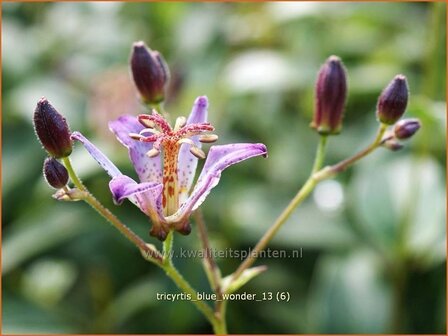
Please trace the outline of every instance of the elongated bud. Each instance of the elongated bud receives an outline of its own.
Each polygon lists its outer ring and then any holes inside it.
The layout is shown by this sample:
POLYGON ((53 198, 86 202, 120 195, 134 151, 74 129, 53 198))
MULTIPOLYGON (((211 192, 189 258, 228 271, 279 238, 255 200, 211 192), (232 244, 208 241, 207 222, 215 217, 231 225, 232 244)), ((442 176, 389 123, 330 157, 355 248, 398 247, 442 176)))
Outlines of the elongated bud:
POLYGON ((44 162, 43 171, 44 177, 48 184, 52 187, 56 189, 60 189, 64 187, 68 182, 69 176, 67 171, 65 167, 54 158, 47 158, 44 162))
POLYGON ((402 149, 403 147, 403 145, 395 139, 393 138, 388 140, 387 140, 381 145, 384 147, 392 151, 397 151, 402 149))
POLYGON ((56 158, 68 157, 72 151, 72 142, 70 138, 70 130, 65 118, 50 104, 46 98, 41 98, 37 104, 34 114, 34 127, 37 136, 44 148, 50 155, 56 158))
POLYGON ((417 119, 404 119, 397 122, 394 127, 394 134, 396 138, 402 140, 407 139, 411 137, 420 129, 421 125, 419 120, 417 119))
POLYGON ((147 47, 142 41, 134 43, 130 62, 133 78, 136 86, 144 103, 151 104, 157 104, 164 100, 165 96, 165 88, 169 78, 169 70, 162 56, 157 51, 153 51, 147 47))
POLYGON ((380 122, 390 125, 392 125, 399 120, 404 113, 407 106, 408 98, 408 87, 406 77, 403 75, 397 75, 388 85, 382 92, 378 99, 377 108, 377 117, 380 122))
POLYGON ((345 107, 347 90, 347 82, 345 69, 339 57, 335 56, 330 56, 320 70, 318 76, 315 89, 315 108, 313 120, 310 126, 323 135, 337 134, 341 131, 342 125, 343 112, 345 107))
POLYGON ((185 221, 185 222, 176 226, 175 229, 178 232, 183 235, 189 235, 191 232, 191 226, 189 222, 187 221, 185 221))

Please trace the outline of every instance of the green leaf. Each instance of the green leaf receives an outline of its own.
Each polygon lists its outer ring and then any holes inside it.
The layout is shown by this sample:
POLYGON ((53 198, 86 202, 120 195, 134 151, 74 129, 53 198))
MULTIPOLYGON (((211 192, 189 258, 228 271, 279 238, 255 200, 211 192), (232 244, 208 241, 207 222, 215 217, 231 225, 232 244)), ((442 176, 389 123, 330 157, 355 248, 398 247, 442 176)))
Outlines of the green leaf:
POLYGON ((252 279, 263 272, 267 270, 267 266, 258 266, 256 267, 250 268, 243 271, 242 273, 236 281, 232 281, 233 274, 231 274, 222 279, 221 283, 222 289, 224 293, 232 293, 236 291, 247 283, 252 279))
POLYGON ((390 308, 390 293, 384 282, 380 272, 380 264, 373 254, 361 251, 344 257, 330 256, 323 257, 318 263, 314 282, 308 302, 309 333, 385 333, 388 325, 388 319, 390 308))
POLYGON ((13 229, 5 235, 3 246, 3 261, 2 266, 4 275, 11 271, 25 261, 30 258, 40 253, 66 241, 83 232, 88 228, 88 223, 80 220, 81 211, 71 208, 69 212, 64 206, 55 207, 49 212, 45 212, 33 215, 31 218, 22 218, 21 220, 11 224, 12 227, 21 227, 13 229))
POLYGON ((391 157, 390 153, 383 153, 382 157, 361 166, 356 173, 353 188, 353 208, 358 217, 358 223, 366 232, 370 239, 390 253, 410 256, 424 265, 430 266, 446 259, 445 246, 446 239, 445 216, 445 183, 442 169, 438 163, 429 157, 391 157))

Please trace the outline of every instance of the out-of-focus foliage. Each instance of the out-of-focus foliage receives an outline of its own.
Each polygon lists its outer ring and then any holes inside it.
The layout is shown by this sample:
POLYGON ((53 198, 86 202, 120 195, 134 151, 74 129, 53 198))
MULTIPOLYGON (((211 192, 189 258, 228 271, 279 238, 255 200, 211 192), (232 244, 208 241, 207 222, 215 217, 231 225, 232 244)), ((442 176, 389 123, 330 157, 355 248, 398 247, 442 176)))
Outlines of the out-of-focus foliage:
MULTIPOLYGON (((108 134, 107 121, 123 113, 141 113, 128 72, 127 64, 132 42, 139 40, 162 52, 170 65, 173 79, 166 107, 173 117, 187 114, 196 95, 207 95, 211 101, 210 116, 222 143, 241 141, 264 142, 270 151, 268 160, 254 159, 229 169, 203 206, 214 248, 248 249, 257 241, 305 180, 312 163, 317 136, 308 126, 312 115, 314 78, 321 63, 332 53, 342 57, 348 70, 349 86, 348 104, 342 135, 330 139, 327 162, 337 162, 367 144, 376 130, 375 105, 378 94, 397 72, 407 75, 412 95, 406 117, 420 117, 423 129, 397 154, 382 149, 336 179, 324 182, 290 219, 272 243, 271 248, 289 250, 302 248, 302 258, 259 260, 270 268, 242 289, 252 293, 289 291, 291 302, 230 302, 228 317, 231 333, 383 333, 394 329, 412 333, 445 333, 445 72, 445 3, 432 3, 146 3, 3 3, 2 42, 3 76, 3 254, 3 333, 191 333, 212 331, 203 318, 187 301, 167 302, 156 300, 156 293, 178 291, 158 268, 142 260, 138 251, 83 203, 56 203, 41 175, 44 154, 34 136, 31 123, 34 105, 44 95, 68 118, 72 129, 86 132, 123 170, 132 174, 126 151, 108 134)), ((92 192, 149 242, 147 219, 131 204, 114 207, 107 187, 108 177, 78 145, 73 155, 73 163, 92 192)), ((198 290, 209 291, 199 259, 175 259, 175 263, 198 290)), ((199 248, 194 226, 190 237, 176 236, 177 248, 199 248)), ((240 261, 235 259, 217 259, 225 275, 233 271, 240 261)))

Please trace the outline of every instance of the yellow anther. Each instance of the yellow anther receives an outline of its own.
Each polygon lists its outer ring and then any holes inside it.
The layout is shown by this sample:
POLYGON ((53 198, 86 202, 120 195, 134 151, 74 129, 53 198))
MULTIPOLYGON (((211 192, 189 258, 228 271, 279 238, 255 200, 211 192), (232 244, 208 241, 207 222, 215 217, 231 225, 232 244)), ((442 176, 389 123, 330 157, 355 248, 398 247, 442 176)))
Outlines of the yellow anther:
POLYGON ((201 149, 196 146, 192 145, 191 147, 190 145, 190 152, 195 156, 200 159, 205 159, 206 155, 205 154, 201 149))
POLYGON ((134 133, 129 133, 129 137, 130 137, 135 140, 139 140, 144 137, 140 134, 134 133))
POLYGON ((177 118, 175 124, 174 131, 178 131, 179 130, 184 126, 185 126, 187 121, 185 117, 181 116, 177 118))
POLYGON ((155 148, 153 148, 147 152, 146 155, 151 158, 156 157, 158 154, 159 156, 160 151, 155 148))
POLYGON ((203 143, 213 143, 217 141, 218 139, 218 135, 214 134, 204 134, 199 137, 199 141, 203 143))

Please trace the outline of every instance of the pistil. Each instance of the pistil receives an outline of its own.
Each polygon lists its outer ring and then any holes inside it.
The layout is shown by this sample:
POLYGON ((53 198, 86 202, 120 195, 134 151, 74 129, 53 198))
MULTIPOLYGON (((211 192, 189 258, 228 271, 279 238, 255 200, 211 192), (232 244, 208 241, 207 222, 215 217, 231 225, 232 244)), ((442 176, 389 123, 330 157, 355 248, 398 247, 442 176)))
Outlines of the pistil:
POLYGON ((199 136, 199 142, 210 143, 217 140, 217 136, 213 134, 205 134, 214 130, 213 126, 208 123, 186 124, 186 118, 182 117, 177 118, 174 130, 165 119, 154 110, 151 115, 139 115, 138 120, 146 128, 137 133, 132 133, 128 135, 137 141, 153 143, 153 148, 146 153, 148 157, 153 158, 162 153, 163 157, 163 190, 162 201, 164 216, 168 217, 176 213, 179 208, 179 197, 180 187, 178 183, 178 158, 180 147, 184 142, 190 146, 190 152, 197 157, 202 159, 205 158, 205 154, 194 142, 190 137, 199 136))
POLYGON ((173 139, 168 139, 162 142, 163 152, 163 195, 162 202, 164 210, 164 215, 169 216, 175 213, 179 206, 179 194, 178 185, 177 166, 179 147, 176 141, 171 140, 173 139))

